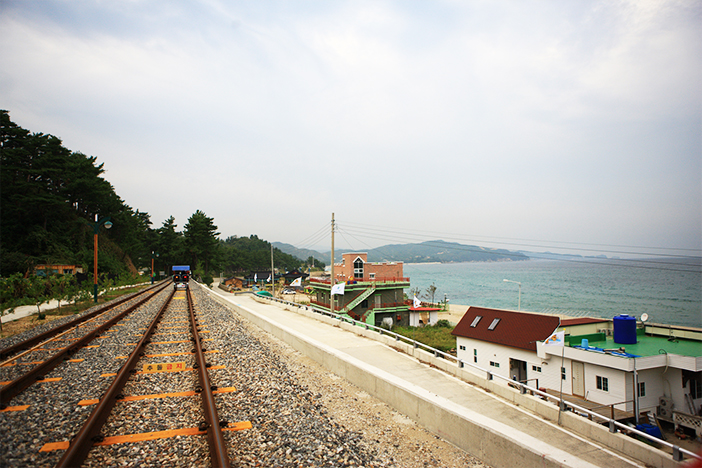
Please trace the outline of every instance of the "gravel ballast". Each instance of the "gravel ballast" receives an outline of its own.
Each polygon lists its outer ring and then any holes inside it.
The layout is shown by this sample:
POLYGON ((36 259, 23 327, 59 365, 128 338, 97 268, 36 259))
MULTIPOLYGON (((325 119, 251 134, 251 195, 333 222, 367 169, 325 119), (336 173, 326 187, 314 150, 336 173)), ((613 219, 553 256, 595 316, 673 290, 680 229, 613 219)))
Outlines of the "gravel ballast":
MULTIPOLYGON (((239 467, 485 467, 480 461, 430 433, 383 403, 325 369, 287 345, 249 323, 230 309, 211 299, 206 288, 191 284, 209 365, 217 367, 209 371, 211 382, 219 388, 235 387, 234 391, 215 394, 220 419, 230 424, 250 420, 251 429, 224 432, 232 465, 239 467)), ((33 385, 10 404, 31 404, 26 411, 0 413, 0 430, 5 433, 0 456, 0 466, 53 466, 64 451, 38 452, 45 443, 67 440, 76 432, 93 407, 78 407, 78 400, 99 397, 112 379, 99 376, 117 370, 127 355, 157 309, 154 303, 100 340, 100 347, 83 349, 73 357, 86 359, 76 363, 65 363, 54 371, 63 378, 60 382, 33 385)), ((206 437, 197 435, 94 447, 84 466, 189 466, 209 466, 209 458, 206 437)), ((162 398, 118 404, 102 432, 107 436, 196 426, 202 414, 199 396, 162 398)), ((179 373, 134 375, 123 391, 125 395, 173 392, 191 390, 197 377, 193 370, 179 373)), ((146 355, 191 352, 190 344, 156 345, 155 341, 176 341, 184 335, 174 327, 169 333, 163 328, 145 351, 146 355)), ((183 362, 192 369, 193 355, 143 358, 138 367, 145 362, 183 362)), ((170 317, 173 328, 183 317, 170 317)), ((160 305, 168 291, 156 301, 160 305)))

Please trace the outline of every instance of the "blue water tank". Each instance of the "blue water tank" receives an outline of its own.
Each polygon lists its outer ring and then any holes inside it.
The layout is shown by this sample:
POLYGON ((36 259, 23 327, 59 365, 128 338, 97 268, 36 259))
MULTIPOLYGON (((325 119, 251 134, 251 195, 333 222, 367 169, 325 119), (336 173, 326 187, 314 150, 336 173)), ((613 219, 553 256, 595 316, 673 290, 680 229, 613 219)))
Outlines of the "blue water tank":
POLYGON ((636 325, 636 317, 623 314, 613 318, 613 339, 616 344, 637 344, 636 325))

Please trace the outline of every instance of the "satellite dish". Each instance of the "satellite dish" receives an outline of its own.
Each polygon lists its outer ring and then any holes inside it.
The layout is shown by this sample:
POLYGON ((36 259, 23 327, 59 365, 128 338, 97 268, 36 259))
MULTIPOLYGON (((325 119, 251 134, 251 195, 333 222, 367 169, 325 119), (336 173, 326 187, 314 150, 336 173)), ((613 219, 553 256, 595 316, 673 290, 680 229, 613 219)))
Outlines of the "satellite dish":
POLYGON ((647 313, 643 313, 641 316, 641 320, 642 322, 646 322, 649 318, 649 317, 647 313))

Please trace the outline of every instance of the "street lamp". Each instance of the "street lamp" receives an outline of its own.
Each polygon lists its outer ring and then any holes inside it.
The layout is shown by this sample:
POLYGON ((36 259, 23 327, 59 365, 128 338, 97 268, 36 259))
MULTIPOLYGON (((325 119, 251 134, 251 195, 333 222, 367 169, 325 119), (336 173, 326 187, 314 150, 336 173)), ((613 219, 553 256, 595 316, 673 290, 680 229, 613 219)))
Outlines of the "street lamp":
POLYGON ((158 258, 159 257, 159 253, 152 251, 151 252, 151 284, 154 284, 154 258, 158 258))
POLYGON ((95 218, 96 223, 92 224, 94 231, 94 302, 97 303, 98 301, 98 257, 98 239, 99 227, 104 224, 106 229, 110 229, 114 225, 110 222, 110 218, 109 216, 98 219, 98 215, 96 213, 95 218))
POLYGON ((506 279, 502 280, 505 282, 509 282, 518 284, 519 286, 518 306, 518 310, 522 310, 520 309, 521 305, 521 282, 513 281, 506 279))

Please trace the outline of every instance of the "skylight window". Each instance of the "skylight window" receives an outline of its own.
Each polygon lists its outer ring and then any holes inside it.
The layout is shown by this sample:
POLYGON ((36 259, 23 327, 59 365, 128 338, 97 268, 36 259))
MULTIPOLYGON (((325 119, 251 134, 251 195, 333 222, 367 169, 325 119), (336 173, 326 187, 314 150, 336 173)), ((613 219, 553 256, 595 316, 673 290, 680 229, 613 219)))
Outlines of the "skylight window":
POLYGON ((475 328, 481 319, 483 317, 478 315, 479 316, 476 316, 470 326, 471 327, 475 328))
POLYGON ((494 330, 496 326, 497 326, 501 319, 499 318, 495 318, 492 322, 488 328, 488 330, 494 330))

